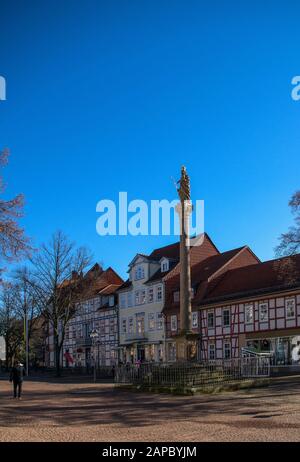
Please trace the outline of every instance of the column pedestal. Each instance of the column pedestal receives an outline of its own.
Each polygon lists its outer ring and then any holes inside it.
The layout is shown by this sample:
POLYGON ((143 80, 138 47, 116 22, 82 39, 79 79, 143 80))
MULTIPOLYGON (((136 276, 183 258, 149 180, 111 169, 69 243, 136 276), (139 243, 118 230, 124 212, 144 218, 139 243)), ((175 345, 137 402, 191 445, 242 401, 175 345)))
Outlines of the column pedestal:
POLYGON ((176 338, 176 358, 178 362, 197 361, 197 343, 199 338, 199 334, 195 334, 191 332, 187 333, 180 333, 176 338))

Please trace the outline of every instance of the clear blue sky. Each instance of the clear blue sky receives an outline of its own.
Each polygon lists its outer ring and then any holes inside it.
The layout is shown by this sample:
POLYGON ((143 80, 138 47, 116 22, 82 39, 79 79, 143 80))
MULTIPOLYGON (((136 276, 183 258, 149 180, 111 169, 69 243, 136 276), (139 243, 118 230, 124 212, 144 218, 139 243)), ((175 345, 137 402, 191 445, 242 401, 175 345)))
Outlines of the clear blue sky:
POLYGON ((130 199, 175 199, 175 192, 171 177, 179 177, 181 164, 186 164, 191 180, 193 199, 205 199, 205 228, 221 251, 248 244, 261 259, 273 258, 278 235, 293 222, 287 203, 292 193, 299 188, 300 146, 300 103, 291 99, 291 78, 300 74, 300 5, 298 1, 163 1, 137 1, 1 0, 0 73, 7 81, 7 101, 0 103, 0 145, 11 149, 10 163, 5 172, 8 197, 22 191, 26 197, 26 214, 23 224, 36 245, 48 239, 55 229, 62 229, 80 245, 87 244, 94 253, 95 259, 112 266, 124 276, 128 263, 137 252, 148 253, 155 247, 169 243, 170 239, 165 237, 99 237, 95 230, 97 201, 104 198, 116 199, 119 191, 127 191, 130 199))

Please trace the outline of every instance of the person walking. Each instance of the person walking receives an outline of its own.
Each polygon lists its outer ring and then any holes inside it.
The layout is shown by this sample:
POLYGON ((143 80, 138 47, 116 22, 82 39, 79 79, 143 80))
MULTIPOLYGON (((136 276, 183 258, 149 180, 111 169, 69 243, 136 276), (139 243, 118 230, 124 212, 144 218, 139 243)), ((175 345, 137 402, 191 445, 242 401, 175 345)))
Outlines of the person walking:
POLYGON ((13 367, 10 374, 10 380, 13 384, 13 395, 14 399, 19 398, 17 399, 21 399, 22 389, 23 379, 25 374, 25 370, 23 364, 19 362, 16 362, 13 367))

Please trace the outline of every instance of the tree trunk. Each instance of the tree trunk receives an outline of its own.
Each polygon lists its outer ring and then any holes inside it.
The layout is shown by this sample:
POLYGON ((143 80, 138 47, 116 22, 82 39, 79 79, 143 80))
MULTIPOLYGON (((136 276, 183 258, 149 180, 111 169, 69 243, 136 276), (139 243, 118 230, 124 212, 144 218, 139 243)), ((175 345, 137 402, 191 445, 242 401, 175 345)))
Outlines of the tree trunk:
POLYGON ((59 339, 58 335, 55 335, 54 338, 55 356, 55 363, 56 373, 56 377, 60 377, 61 376, 60 359, 60 351, 61 349, 59 343, 59 339))

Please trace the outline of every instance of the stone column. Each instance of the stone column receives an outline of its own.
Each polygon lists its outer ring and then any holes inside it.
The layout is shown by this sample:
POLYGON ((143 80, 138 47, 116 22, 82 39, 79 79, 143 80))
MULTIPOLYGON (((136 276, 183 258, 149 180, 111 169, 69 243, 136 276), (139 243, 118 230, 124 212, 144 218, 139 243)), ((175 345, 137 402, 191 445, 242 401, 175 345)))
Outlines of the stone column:
POLYGON ((180 331, 176 341, 177 357, 178 362, 188 360, 188 336, 192 335, 191 312, 191 279, 190 256, 189 222, 192 211, 191 201, 187 200, 181 202, 177 205, 176 210, 179 215, 180 223, 180 304, 180 331))

